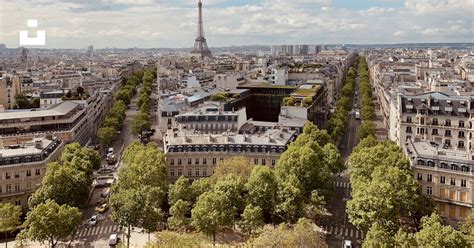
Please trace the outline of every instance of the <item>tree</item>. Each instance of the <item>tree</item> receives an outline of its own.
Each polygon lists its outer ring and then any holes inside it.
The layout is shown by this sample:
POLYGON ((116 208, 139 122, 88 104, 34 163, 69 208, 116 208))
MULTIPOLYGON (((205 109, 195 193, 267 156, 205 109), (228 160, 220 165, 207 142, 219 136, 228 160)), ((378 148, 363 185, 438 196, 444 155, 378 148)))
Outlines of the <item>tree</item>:
POLYGON ((92 182, 91 178, 84 172, 70 166, 65 166, 55 162, 48 164, 46 172, 42 180, 41 187, 35 191, 29 200, 29 205, 30 209, 41 203, 43 203, 50 199, 61 205, 66 204, 77 207, 82 206, 87 198, 89 193, 89 188, 92 182))
POLYGON ((317 190, 313 190, 310 197, 309 202, 307 205, 307 210, 309 217, 310 218, 314 220, 318 217, 322 215, 326 212, 326 207, 325 209, 326 202, 324 199, 324 197, 319 194, 317 190))
POLYGON ((231 226, 232 222, 232 218, 235 214, 233 209, 230 205, 229 199, 224 195, 220 193, 212 191, 210 191, 202 194, 198 199, 195 206, 192 210, 192 225, 199 231, 207 235, 212 237, 213 242, 215 243, 216 234, 222 230, 231 226))
POLYGON ((249 159, 242 156, 238 156, 227 159, 222 161, 218 162, 216 167, 215 172, 210 178, 211 182, 215 183, 221 178, 229 174, 233 174, 237 176, 245 183, 248 179, 251 173, 254 166, 247 160, 249 159))
POLYGON ((175 204, 178 200, 183 200, 187 202, 192 203, 194 202, 192 189, 189 181, 190 180, 183 176, 180 176, 176 182, 169 187, 168 200, 169 204, 171 205, 175 204))
POLYGON ((136 134, 140 134, 144 131, 146 130, 150 130, 151 126, 150 118, 149 114, 145 113, 140 111, 133 119, 132 122, 132 133, 136 135, 136 134))
POLYGON ((194 205, 198 197, 205 192, 210 191, 212 188, 209 178, 202 178, 193 181, 191 186, 192 192, 192 196, 193 196, 192 200, 193 204, 194 205))
POLYGON ((442 225, 440 217, 434 212, 431 216, 427 216, 423 217, 421 221, 422 225, 422 229, 417 233, 415 235, 416 242, 419 247, 468 247, 468 241, 464 235, 461 232, 454 229, 450 226, 446 226, 442 225))
POLYGON ((123 189, 119 191, 115 192, 117 188, 113 188, 112 193, 110 197, 110 203, 113 210, 111 216, 112 218, 119 226, 127 228, 127 247, 129 247, 130 232, 132 226, 138 226, 142 216, 143 210, 145 209, 145 205, 143 199, 143 193, 136 189, 123 189))
MULTIPOLYGON (((15 230, 20 226, 21 208, 20 206, 16 206, 9 203, 2 203, 4 204, 0 204, 0 233, 5 233, 5 239, 8 239, 7 238, 7 234, 15 230)), ((5 243, 5 247, 7 247, 7 245, 8 241, 6 240, 5 243)))
POLYGON ((239 215, 244 209, 245 204, 244 199, 244 195, 245 189, 244 184, 240 178, 234 174, 229 174, 224 177, 219 179, 216 183, 214 187, 215 192, 223 195, 227 198, 229 205, 232 209, 235 215, 239 215))
POLYGON ((253 169, 249 179, 245 187, 248 192, 247 201, 250 205, 261 208, 263 216, 267 218, 270 218, 274 212, 274 208, 276 201, 278 185, 273 170, 272 170, 266 166, 255 166, 253 169))
POLYGON ((168 224, 171 230, 185 230, 190 223, 190 219, 191 218, 187 217, 191 209, 189 202, 179 199, 171 206, 170 211, 170 215, 171 215, 168 219, 168 224))
POLYGON ((472 247, 473 246, 474 248, 474 211, 472 211, 468 218, 465 221, 461 226, 460 230, 466 237, 469 241, 472 247))
POLYGON ((247 233, 251 235, 264 226, 265 223, 264 223, 263 219, 262 210, 260 207, 249 204, 245 208, 241 216, 242 220, 238 223, 243 232, 247 233))
POLYGON ((66 205, 59 205, 53 200, 48 200, 44 203, 42 203, 33 208, 27 215, 26 219, 23 225, 24 229, 20 232, 24 233, 18 236, 21 238, 25 236, 28 240, 43 242, 48 241, 51 246, 55 247, 59 239, 65 239, 74 233, 81 220, 81 212, 77 208, 66 205))
POLYGON ((15 101, 17 108, 22 109, 28 109, 32 107, 30 101, 27 97, 26 95, 20 93, 15 95, 15 101))
POLYGON ((359 139, 364 139, 370 136, 375 136, 375 125, 373 121, 362 121, 362 124, 358 127, 357 132, 359 139))
POLYGON ((179 233, 167 231, 162 231, 157 234, 157 240, 152 243, 148 243, 144 248, 161 248, 190 247, 203 248, 209 246, 205 236, 199 233, 179 233))
POLYGON ((103 121, 102 126, 103 127, 110 127, 116 130, 119 130, 120 128, 121 123, 119 119, 117 117, 111 116, 109 116, 103 121))
POLYGON ((103 147, 108 147, 112 145, 115 140, 117 136, 116 130, 112 127, 102 127, 98 129, 97 137, 99 141, 103 147))
POLYGON ((293 228, 289 228, 287 225, 283 224, 279 225, 276 229, 270 226, 266 226, 261 234, 256 238, 248 242, 249 247, 329 247, 325 242, 324 235, 316 231, 310 223, 305 219, 300 219, 297 223, 293 228))
POLYGON ((285 180, 280 180, 278 183, 277 201, 276 212, 280 218, 287 222, 293 223, 299 218, 303 216, 304 203, 305 199, 303 187, 298 179, 295 175, 290 175, 290 177, 285 180))
POLYGON ((158 230, 158 223, 163 221, 164 218, 161 209, 153 207, 151 204, 146 204, 142 216, 142 221, 141 226, 148 234, 148 241, 150 241, 150 233, 155 232, 158 230))
POLYGON ((79 86, 76 88, 76 90, 77 94, 81 96, 85 93, 85 91, 83 87, 79 86))
POLYGON ((333 174, 341 173, 345 168, 343 160, 341 155, 339 152, 338 148, 332 143, 327 143, 322 147, 322 151, 324 155, 324 164, 329 167, 329 168, 333 174))
POLYGON ((386 230, 376 222, 370 227, 370 228, 366 235, 366 236, 363 243, 363 247, 393 247, 394 245, 394 239, 390 232, 386 230))
POLYGON ((69 165, 84 172, 88 175, 92 175, 93 171, 99 169, 101 164, 101 160, 100 156, 97 151, 93 150, 94 149, 82 147, 79 143, 73 143, 66 145, 61 156, 61 163, 69 165))

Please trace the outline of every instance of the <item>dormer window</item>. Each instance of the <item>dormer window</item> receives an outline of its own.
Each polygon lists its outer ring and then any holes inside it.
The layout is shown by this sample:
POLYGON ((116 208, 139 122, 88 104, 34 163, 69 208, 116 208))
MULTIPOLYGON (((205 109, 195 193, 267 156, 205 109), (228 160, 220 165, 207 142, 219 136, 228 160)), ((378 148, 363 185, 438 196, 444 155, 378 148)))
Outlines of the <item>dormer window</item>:
POLYGON ((466 102, 465 104, 465 101, 460 101, 460 104, 464 106, 465 106, 466 102))
POLYGON ((445 102, 449 105, 451 105, 452 104, 451 100, 448 100, 445 102))

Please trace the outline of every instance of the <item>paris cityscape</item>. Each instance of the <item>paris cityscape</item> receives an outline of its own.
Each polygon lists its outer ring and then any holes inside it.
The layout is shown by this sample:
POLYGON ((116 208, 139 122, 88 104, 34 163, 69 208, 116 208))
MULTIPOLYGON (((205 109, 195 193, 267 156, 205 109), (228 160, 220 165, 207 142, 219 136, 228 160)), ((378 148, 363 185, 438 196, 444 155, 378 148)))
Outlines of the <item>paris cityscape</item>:
POLYGON ((80 0, 0 0, 0 247, 144 247, 148 248, 211 247, 474 247, 474 2, 470 0, 253 0, 176 0, 80 0))

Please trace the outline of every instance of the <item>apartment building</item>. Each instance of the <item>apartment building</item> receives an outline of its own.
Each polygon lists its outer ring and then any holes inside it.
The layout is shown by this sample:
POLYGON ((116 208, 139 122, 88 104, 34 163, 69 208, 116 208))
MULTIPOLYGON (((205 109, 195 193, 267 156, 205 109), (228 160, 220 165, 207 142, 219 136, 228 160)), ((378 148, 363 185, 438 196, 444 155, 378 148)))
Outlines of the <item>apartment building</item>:
POLYGON ((472 151, 449 148, 445 148, 443 143, 435 141, 415 141, 408 139, 405 144, 405 150, 407 155, 410 159, 415 176, 421 184, 423 194, 430 196, 435 200, 438 212, 443 216, 452 219, 462 220, 467 218, 470 214, 474 205, 474 155, 472 151))
POLYGON ((449 95, 447 93, 433 92, 415 95, 398 95, 398 105, 395 111, 394 125, 390 127, 391 133, 395 133, 395 140, 402 146, 407 139, 411 139, 415 142, 422 140, 441 142, 445 147, 460 150, 474 150, 473 136, 474 132, 473 126, 474 104, 473 96, 449 95))
POLYGON ((280 156, 287 148, 290 143, 296 139, 296 132, 286 129, 272 129, 268 130, 263 134, 238 134, 229 132, 215 135, 213 134, 204 135, 191 132, 187 132, 175 129, 176 130, 169 130, 164 137, 164 150, 166 158, 168 179, 171 183, 182 175, 192 180, 211 176, 214 172, 216 166, 218 162, 236 156, 245 156, 252 163, 256 165, 264 165, 274 167, 280 156))
POLYGON ((19 78, 17 75, 0 75, 0 104, 1 106, 2 104, 5 109, 13 109, 15 106, 15 96, 21 92, 21 86, 19 78))
POLYGON ((18 145, 10 145, 4 146, 0 141, 0 203, 10 203, 21 206, 25 210, 27 209, 29 196, 34 192, 40 183, 46 171, 46 164, 58 159, 63 148, 64 144, 61 139, 49 137, 45 138, 33 139, 18 145))
POLYGON ((219 102, 206 102, 202 106, 187 112, 175 116, 176 127, 177 126, 179 130, 194 130, 203 133, 208 133, 217 134, 228 131, 236 132, 247 120, 246 110, 245 106, 237 111, 224 111, 224 104, 219 102))

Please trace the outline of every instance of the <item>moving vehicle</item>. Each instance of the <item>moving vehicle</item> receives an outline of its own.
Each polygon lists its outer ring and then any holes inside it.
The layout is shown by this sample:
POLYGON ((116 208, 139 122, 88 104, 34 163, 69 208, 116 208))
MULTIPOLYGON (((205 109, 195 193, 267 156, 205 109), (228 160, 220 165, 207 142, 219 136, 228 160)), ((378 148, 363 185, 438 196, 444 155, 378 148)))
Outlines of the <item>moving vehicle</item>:
POLYGON ((107 153, 107 155, 112 154, 114 154, 114 148, 113 147, 109 147, 107 153))
POLYGON ((350 240, 344 240, 343 243, 343 248, 352 248, 352 244, 350 240))
POLYGON ((89 223, 89 225, 94 226, 97 224, 98 220, 96 215, 94 215, 90 218, 89 223))
POLYGON ((360 115, 359 111, 356 111, 355 114, 355 118, 356 120, 360 120, 360 115))
POLYGON ((120 239, 117 234, 111 234, 109 238, 109 246, 114 247, 120 242, 120 239))
POLYGON ((103 213, 107 211, 108 209, 108 204, 104 203, 105 204, 100 205, 102 206, 96 207, 96 211, 99 213, 103 213))
POLYGON ((108 165, 112 165, 116 163, 116 158, 115 154, 111 153, 113 154, 108 154, 106 160, 108 165))

